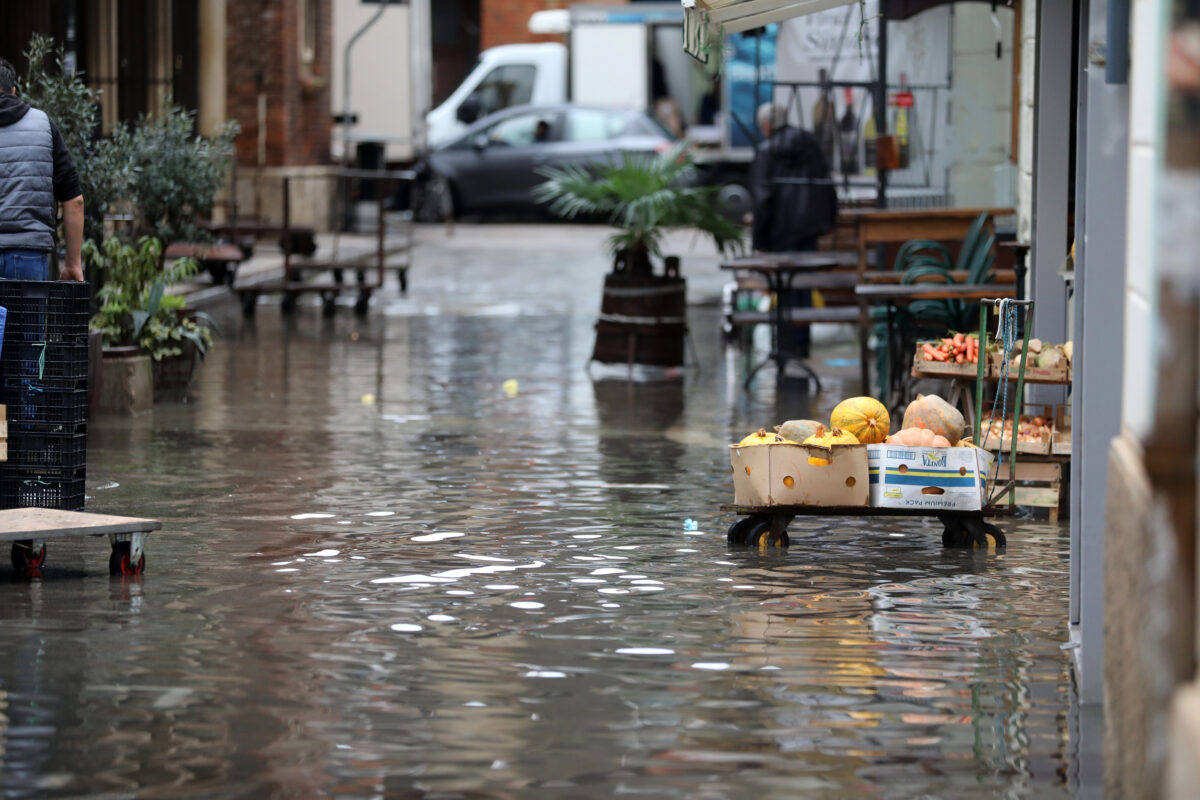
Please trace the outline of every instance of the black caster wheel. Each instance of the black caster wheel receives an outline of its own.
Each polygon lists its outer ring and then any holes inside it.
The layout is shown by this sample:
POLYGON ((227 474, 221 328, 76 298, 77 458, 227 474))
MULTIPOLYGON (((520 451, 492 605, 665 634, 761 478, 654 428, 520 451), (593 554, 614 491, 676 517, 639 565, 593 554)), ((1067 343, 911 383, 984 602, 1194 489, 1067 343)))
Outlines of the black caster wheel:
POLYGON ((970 538, 961 520, 956 518, 944 519, 944 528, 942 536, 942 544, 944 548, 961 548, 970 546, 970 538))
POLYGON ((339 268, 337 269, 333 269, 332 272, 333 279, 336 284, 340 286, 344 283, 344 271, 339 268))
POLYGON ((30 540, 21 540, 12 542, 11 555, 11 562, 17 573, 23 577, 33 577, 39 575, 46 558, 46 548, 44 544, 38 550, 34 551, 34 543, 30 540))
POLYGON ((358 316, 362 317, 367 315, 369 307, 371 293, 368 291, 363 291, 360 294, 354 306, 354 313, 358 316))
POLYGON ((735 521, 730 527, 727 534, 727 543, 731 545, 740 545, 745 544, 744 533, 748 526, 756 522, 755 518, 751 517, 746 517, 735 521))
POLYGON ((336 294, 330 293, 326 293, 322 295, 322 316, 325 318, 332 318, 336 313, 336 294))
POLYGON ((997 526, 990 523, 984 522, 983 526, 986 537, 989 539, 988 545, 994 544, 997 549, 1006 548, 1007 542, 1006 536, 1002 530, 997 526))
POLYGON ((399 284, 399 290, 402 295, 407 292, 407 268, 402 268, 397 271, 397 273, 399 284))
POLYGON ((111 575, 129 576, 141 574, 145 568, 145 556, 144 551, 136 563, 132 562, 131 555, 131 542, 117 542, 113 547, 110 555, 109 566, 111 575))
POLYGON ((295 292, 285 292, 281 305, 281 311, 286 315, 292 315, 295 311, 298 299, 298 294, 295 292))
POLYGON ((246 317, 253 317, 256 311, 258 298, 258 292, 243 292, 241 298, 243 315, 246 317))

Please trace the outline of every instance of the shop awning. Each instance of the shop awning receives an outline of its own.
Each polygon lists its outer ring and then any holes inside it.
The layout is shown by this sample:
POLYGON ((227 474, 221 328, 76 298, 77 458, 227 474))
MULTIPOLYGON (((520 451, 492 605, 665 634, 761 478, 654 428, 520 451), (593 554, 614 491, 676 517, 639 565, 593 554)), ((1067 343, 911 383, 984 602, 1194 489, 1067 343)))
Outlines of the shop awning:
POLYGON ((706 48, 713 33, 735 33, 760 27, 787 19, 854 3, 859 0, 681 0, 685 12, 684 45, 687 53, 707 62, 706 48))

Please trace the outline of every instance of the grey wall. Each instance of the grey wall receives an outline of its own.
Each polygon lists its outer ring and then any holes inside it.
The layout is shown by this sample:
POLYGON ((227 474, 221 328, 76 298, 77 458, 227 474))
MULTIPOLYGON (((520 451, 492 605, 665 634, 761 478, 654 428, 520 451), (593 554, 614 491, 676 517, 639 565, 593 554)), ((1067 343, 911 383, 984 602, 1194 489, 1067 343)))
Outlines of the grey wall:
POLYGON ((1110 442, 1120 433, 1124 335, 1125 251, 1129 97, 1127 85, 1106 85, 1102 54, 1106 40, 1107 0, 1086 1, 1082 29, 1076 181, 1075 356, 1072 400, 1073 426, 1071 494, 1072 620, 1080 646, 1076 650, 1080 696, 1085 704, 1102 702, 1104 643, 1104 596, 1107 465, 1110 442))

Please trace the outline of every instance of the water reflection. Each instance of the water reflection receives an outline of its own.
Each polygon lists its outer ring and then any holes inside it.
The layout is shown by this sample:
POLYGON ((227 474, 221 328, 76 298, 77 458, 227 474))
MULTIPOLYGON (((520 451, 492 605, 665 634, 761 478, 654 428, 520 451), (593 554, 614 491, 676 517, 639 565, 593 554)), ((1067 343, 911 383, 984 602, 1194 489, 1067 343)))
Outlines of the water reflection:
MULTIPOLYGON (((5 797, 139 795, 161 797, 549 797, 1044 796, 1067 792, 1067 661, 1059 649, 1066 603, 1066 543, 1058 527, 1022 522, 1005 554, 942 551, 938 529, 913 520, 797 519, 789 552, 760 554, 726 548, 728 463, 723 444, 750 420, 826 414, 837 387, 806 396, 741 391, 727 404, 727 376, 713 370, 658 384, 594 383, 580 367, 590 347, 586 316, 549 310, 533 316, 392 314, 323 324, 309 308, 289 327, 264 307, 254 327, 213 350, 191 403, 157 408, 151 418, 96 424, 89 464, 90 508, 162 517, 168 529, 149 544, 147 573, 140 583, 111 582, 103 542, 54 547, 46 582, 0 584, 0 786, 5 797), (520 381, 515 397, 500 389, 508 378, 520 381)), ((701 363, 721 363, 720 338, 697 336, 701 363)), ((691 329, 717 331, 715 319, 700 318, 691 329)))

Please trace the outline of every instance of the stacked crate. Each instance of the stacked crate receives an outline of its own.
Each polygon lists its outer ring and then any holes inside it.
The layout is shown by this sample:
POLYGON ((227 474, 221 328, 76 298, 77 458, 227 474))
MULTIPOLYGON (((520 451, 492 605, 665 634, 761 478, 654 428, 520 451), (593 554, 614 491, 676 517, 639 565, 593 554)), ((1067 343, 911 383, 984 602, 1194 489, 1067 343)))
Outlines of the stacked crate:
POLYGON ((81 282, 0 281, 0 307, 7 309, 0 359, 0 403, 7 406, 8 434, 8 460, 0 464, 0 508, 37 507, 82 511, 84 504, 88 402, 88 354, 89 286, 81 282))

